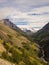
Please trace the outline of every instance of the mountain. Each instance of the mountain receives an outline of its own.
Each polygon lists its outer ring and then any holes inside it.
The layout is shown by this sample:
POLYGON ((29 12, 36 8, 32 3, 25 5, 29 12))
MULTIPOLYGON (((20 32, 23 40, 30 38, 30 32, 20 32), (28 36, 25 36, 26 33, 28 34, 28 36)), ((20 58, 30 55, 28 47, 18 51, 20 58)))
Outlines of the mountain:
POLYGON ((49 23, 48 23, 41 29, 44 30, 49 30, 49 23))
POLYGON ((25 28, 21 29, 28 35, 32 35, 33 33, 34 32, 29 29, 25 28))
POLYGON ((24 32, 13 23, 8 19, 3 19, 3 21, 2 22, 7 25, 11 28, 19 32, 19 33, 23 33, 21 32, 25 33, 24 32))
POLYGON ((17 26, 15 26, 16 25, 11 22, 10 20, 4 19, 3 20, 0 20, 0 60, 1 62, 0 63, 2 65, 4 64, 4 65, 7 65, 8 64, 8 65, 13 65, 14 64, 14 65, 46 65, 46 64, 49 64, 48 62, 47 63, 40 58, 39 58, 39 51, 41 50, 39 49, 39 45, 34 42, 32 42, 30 40, 28 40, 28 38, 23 35, 23 32, 21 32, 21 30, 17 26), (10 23, 9 23, 10 22, 10 23), (14 26, 13 25, 14 25, 14 26), (19 30, 18 29, 19 29, 19 30), (20 32, 21 32, 21 33, 20 32))
POLYGON ((34 32, 35 35, 33 36, 37 37, 38 42, 39 41, 43 41, 41 40, 47 37, 49 37, 49 23, 47 23, 44 27, 35 33, 34 32), (39 39, 38 40, 38 38, 39 38, 39 39))
POLYGON ((2 35, 4 33, 4 35, 3 36, 0 36, 4 38, 4 41, 10 41, 12 43, 12 41, 15 41, 15 43, 19 43, 20 42, 21 43, 21 42, 30 42, 26 37, 23 36, 23 34, 25 32, 21 31, 21 29, 18 28, 15 24, 13 24, 11 21, 8 20, 8 19, 3 19, 3 20, 1 20, 1 22, 0 22, 0 29, 1 31, 0 31, 0 35, 2 35), (9 38, 12 38, 12 40, 9 39, 9 38), (8 38, 8 37, 10 37, 8 38), (18 37, 16 38, 16 37, 18 37), (27 40, 25 41, 25 40, 27 40), (13 37, 13 38, 12 37, 13 37), (8 39, 7 39, 8 38, 8 39))
POLYGON ((37 34, 40 34, 45 32, 49 30, 49 23, 47 23, 44 27, 37 32, 37 34))
POLYGON ((41 46, 44 51, 45 55, 45 58, 48 62, 49 60, 49 51, 48 53, 49 49, 49 23, 47 23, 44 27, 33 35, 34 37, 34 41, 35 41, 41 46))
POLYGON ((30 32, 35 33, 37 31, 35 29, 31 28, 22 28, 24 27, 20 28, 25 32, 30 32))
POLYGON ((28 32, 23 29, 24 30, 22 30, 13 23, 8 19, 3 19, 2 21, 5 25, 9 25, 8 26, 16 31, 22 35, 28 38, 29 41, 30 39, 30 37, 28 37, 28 33, 30 36, 32 34, 31 30, 30 33, 28 30, 28 32))

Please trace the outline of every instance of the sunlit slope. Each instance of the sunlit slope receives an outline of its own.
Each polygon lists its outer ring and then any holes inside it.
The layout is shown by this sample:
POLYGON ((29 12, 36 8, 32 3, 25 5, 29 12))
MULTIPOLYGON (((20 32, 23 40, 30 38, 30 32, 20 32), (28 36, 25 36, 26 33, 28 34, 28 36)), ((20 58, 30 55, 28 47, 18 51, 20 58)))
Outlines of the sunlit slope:
POLYGON ((3 42, 3 40, 0 39, 0 44, 2 45, 0 47, 1 48, 2 52, 0 51, 0 58, 2 58, 2 59, 0 59, 0 61, 2 61, 3 60, 4 62, 0 62, 1 63, 3 64, 5 62, 5 65, 6 65, 6 64, 9 65, 9 62, 12 64, 15 64, 15 65, 44 65, 48 63, 46 63, 43 61, 38 57, 38 53, 39 53, 39 48, 38 48, 38 45, 36 45, 35 43, 34 44, 25 44, 25 43, 23 43, 23 47, 22 48, 21 47, 17 47, 17 46, 16 47, 12 45, 11 43, 5 43, 5 42, 3 42), (4 61, 3 59, 5 59, 4 61), (9 61, 9 62, 6 62, 9 61), (6 60, 8 60, 6 61, 6 60), (7 64, 8 63, 8 64, 7 64))
POLYGON ((14 44, 19 46, 20 44, 20 47, 22 42, 26 42, 26 43, 30 42, 27 38, 23 36, 19 33, 16 31, 12 29, 8 26, 6 25, 2 22, 0 22, 0 37, 4 39, 4 41, 8 42, 8 41, 12 43, 14 43, 14 44))
POLYGON ((0 65, 16 65, 14 64, 9 62, 3 59, 0 59, 0 65))
POLYGON ((3 65, 5 61, 5 65, 10 65, 11 64, 12 65, 12 64, 15 64, 15 65, 46 65, 47 63, 46 63, 43 61, 38 57, 39 51, 40 51, 39 46, 35 43, 28 40, 28 39, 18 32, 18 31, 14 30, 7 25, 4 24, 3 22, 0 21, 0 58, 2 58, 2 59, 0 59, 0 61, 3 61, 2 63, 0 62, 1 65, 3 65), (8 62, 6 62, 7 60, 8 62), (10 62, 10 63, 9 63, 10 62))

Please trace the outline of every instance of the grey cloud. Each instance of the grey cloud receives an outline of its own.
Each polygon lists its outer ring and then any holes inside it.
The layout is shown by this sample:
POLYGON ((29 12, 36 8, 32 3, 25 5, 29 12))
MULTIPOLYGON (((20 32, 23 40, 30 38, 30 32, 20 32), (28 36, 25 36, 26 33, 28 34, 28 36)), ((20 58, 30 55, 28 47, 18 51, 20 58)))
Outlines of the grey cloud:
POLYGON ((12 0, 14 1, 11 0, 13 4, 13 6, 17 8, 18 10, 25 11, 29 11, 34 8, 44 6, 48 6, 49 4, 49 0, 12 0))
POLYGON ((40 14, 39 12, 39 14, 37 13, 27 14, 33 16, 45 15, 49 15, 49 12, 45 12, 40 14))
POLYGON ((0 4, 0 7, 13 7, 19 10, 24 11, 30 11, 32 8, 44 6, 49 6, 49 0, 6 0, 6 2, 2 2, 4 3, 0 4))
MULTIPOLYGON (((20 16, 22 18, 24 17, 24 18, 27 18, 27 21, 30 22, 32 21, 32 22, 34 21, 34 22, 37 22, 38 21, 39 24, 36 23, 29 23, 29 25, 28 26, 31 25, 31 28, 34 25, 35 28, 35 24, 37 27, 36 28, 39 27, 40 24, 40 27, 42 27, 45 23, 49 21, 49 16, 43 16, 43 17, 42 16, 39 17, 39 16, 37 16, 37 15, 46 15, 49 14, 49 12, 46 11, 46 12, 45 11, 44 12, 43 11, 41 12, 41 10, 39 10, 40 9, 40 6, 42 10, 46 10, 46 8, 44 9, 44 7, 43 6, 49 6, 49 0, 7 0, 3 2, 2 3, 0 2, 0 14, 1 15, 0 18, 5 18, 8 17, 9 14, 9 18, 11 16, 11 14, 13 14, 13 12, 15 12, 15 9, 16 9, 16 11, 19 10, 21 12, 20 16), (32 9, 35 8, 36 11, 37 13, 33 13, 28 16, 28 14, 27 14, 28 11, 30 11, 30 12, 32 11, 33 12, 33 10, 32 9), (26 13, 26 15, 23 15, 21 16, 23 10, 23 13, 26 13), (30 16, 30 15, 36 15, 35 17, 30 16), (40 23, 41 21, 43 22, 43 21, 47 21, 43 23, 40 23), (38 12, 41 12, 41 13, 38 14, 38 12), (36 10, 37 7, 38 9, 36 10), (3 8, 2 10, 1 8, 3 8), (6 8, 6 7, 8 7, 6 8), (42 8, 43 7, 43 8, 42 8), (13 11, 14 10, 14 11, 13 11), (24 11, 25 11, 25 12, 24 11), (27 11, 27 12, 26 12, 27 11)), ((19 20, 19 19, 18 20, 14 20, 14 22, 17 21, 17 22, 20 21, 21 22, 21 21, 24 22, 24 20, 22 19, 19 20)), ((1 1, 1 0, 0 0, 1 1)), ((3 0, 2 1, 3 1, 3 0)), ((49 8, 49 7, 48 7, 49 8)), ((17 16, 17 15, 16 15, 17 16)), ((19 16, 18 16, 19 17, 19 16)), ((14 18, 14 17, 13 17, 14 18)), ((25 19, 26 20, 26 19, 25 19)), ((26 21, 25 21, 26 22, 26 21)), ((18 23, 19 24, 19 23, 18 23)), ((28 24, 28 23, 27 24, 28 24)))

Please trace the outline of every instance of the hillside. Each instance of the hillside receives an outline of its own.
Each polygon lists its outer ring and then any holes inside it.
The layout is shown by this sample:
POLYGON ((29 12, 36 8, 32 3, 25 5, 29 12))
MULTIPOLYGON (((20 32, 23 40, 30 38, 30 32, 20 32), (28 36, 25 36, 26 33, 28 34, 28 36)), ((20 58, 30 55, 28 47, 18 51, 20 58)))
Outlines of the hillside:
POLYGON ((0 22, 0 37, 4 39, 4 41, 8 42, 9 40, 12 44, 13 43, 19 46, 21 45, 22 42, 30 42, 27 38, 21 35, 18 31, 12 30, 12 28, 11 28, 3 23, 4 22, 0 22), (20 45, 18 45, 19 43, 20 45))
POLYGON ((0 65, 13 65, 11 64, 16 65, 14 64, 9 62, 3 59, 0 59, 0 65))
POLYGON ((48 53, 49 49, 49 23, 47 23, 44 27, 33 35, 34 37, 34 41, 36 41, 42 48, 44 50, 45 56, 44 58, 48 61, 49 61, 49 51, 48 53))
MULTIPOLYGON (((40 52, 39 45, 33 42, 32 42, 29 40, 27 39, 27 37, 23 36, 23 32, 20 33, 20 30, 17 30, 17 28, 15 29, 13 27, 9 26, 9 24, 6 25, 4 22, 4 20, 0 20, 0 60, 1 62, 0 62, 1 65, 5 64, 4 65, 10 65, 10 64, 12 65, 12 64, 15 64, 15 65, 46 65, 49 64, 49 63, 44 62, 41 58, 39 58, 39 52, 40 52), (6 62, 6 61, 8 61, 6 62), (5 63, 4 62, 5 62, 5 63), (7 64, 6 64, 7 63, 7 64)), ((18 28, 18 29, 20 29, 18 28)), ((7 23, 7 22, 6 22, 7 23)), ((13 24, 13 23, 12 23, 13 24)))
POLYGON ((35 35, 34 35, 35 37, 39 37, 37 38, 38 39, 38 41, 41 41, 44 37, 49 37, 49 23, 46 24, 43 28, 36 32, 35 35), (39 39, 38 38, 39 38, 39 39))

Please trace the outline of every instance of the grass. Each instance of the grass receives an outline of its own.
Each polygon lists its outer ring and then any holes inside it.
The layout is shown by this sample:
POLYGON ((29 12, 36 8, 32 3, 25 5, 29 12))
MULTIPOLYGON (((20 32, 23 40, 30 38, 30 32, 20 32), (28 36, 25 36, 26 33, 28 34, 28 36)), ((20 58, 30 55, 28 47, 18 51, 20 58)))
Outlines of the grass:
POLYGON ((0 23, 0 50, 2 50, 0 51, 1 57, 3 59, 7 60, 8 61, 16 65, 45 65, 46 63, 44 64, 44 61, 41 60, 38 56, 38 54, 40 50, 39 50, 38 45, 35 43, 28 40, 27 38, 22 35, 19 32, 12 29, 9 26, 5 25, 3 23, 0 23), (5 51, 6 50, 6 51, 5 51), (1 52, 2 51, 2 52, 1 52))

